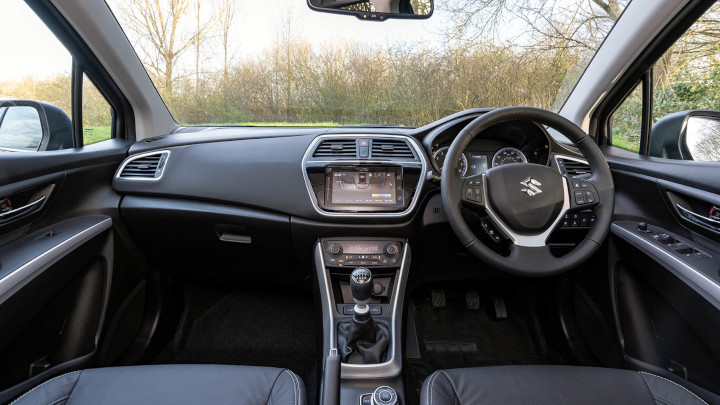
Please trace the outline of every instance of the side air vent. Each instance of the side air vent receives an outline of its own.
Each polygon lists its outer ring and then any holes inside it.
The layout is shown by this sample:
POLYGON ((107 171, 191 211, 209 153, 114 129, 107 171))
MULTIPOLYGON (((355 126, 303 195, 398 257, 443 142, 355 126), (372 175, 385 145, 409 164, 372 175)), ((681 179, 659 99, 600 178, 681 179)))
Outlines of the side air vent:
POLYGON ((313 157, 342 157, 355 158, 357 151, 356 141, 353 139, 328 139, 321 142, 313 153, 313 157))
POLYGON ((117 177, 129 179, 150 180, 157 180, 162 176, 170 151, 159 151, 139 155, 128 158, 122 166, 120 172, 117 177))
POLYGON ((376 158, 405 158, 414 159, 415 157, 409 145, 404 140, 390 139, 374 139, 372 143, 371 157, 376 158))
POLYGON ((558 165, 561 171, 569 176, 573 177, 577 177, 587 175, 591 175, 592 171, 590 167, 587 163, 568 158, 558 157, 557 160, 558 165))

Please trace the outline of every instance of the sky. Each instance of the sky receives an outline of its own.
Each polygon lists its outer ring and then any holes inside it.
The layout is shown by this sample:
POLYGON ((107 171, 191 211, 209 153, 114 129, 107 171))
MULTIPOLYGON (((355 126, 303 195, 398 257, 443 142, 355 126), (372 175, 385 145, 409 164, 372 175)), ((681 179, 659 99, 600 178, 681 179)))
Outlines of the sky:
MULTIPOLYGON (((350 40, 386 46, 399 40, 417 42, 430 47, 439 46, 442 42, 441 29, 450 22, 448 13, 439 10, 428 20, 390 20, 382 22, 361 21, 354 17, 311 11, 304 0, 266 0, 262 1, 236 0, 236 22, 231 41, 236 58, 252 57, 271 46, 283 21, 282 16, 290 13, 293 18, 293 31, 295 35, 309 41, 316 49, 330 43, 350 40)), ((68 74, 71 69, 71 56, 43 23, 22 0, 1 0, 0 5, 0 38, 15 38, 11 41, 0 41, 0 55, 12 55, 12 63, 0 63, 0 82, 21 79, 29 76, 41 79, 58 74, 68 74)), ((203 52, 202 63, 210 66, 219 64, 222 56, 216 46, 209 46, 203 52)), ((117 16, 121 14, 120 7, 125 0, 107 0, 117 16)), ((201 10, 208 11, 213 8, 216 1, 202 0, 201 10)))
POLYGON ((3 55, 3 61, 0 65, 0 82, 19 79, 29 76, 41 78, 60 73, 67 73, 71 71, 72 58, 68 52, 45 25, 22 0, 0 0, 0 39, 0 55, 3 55))

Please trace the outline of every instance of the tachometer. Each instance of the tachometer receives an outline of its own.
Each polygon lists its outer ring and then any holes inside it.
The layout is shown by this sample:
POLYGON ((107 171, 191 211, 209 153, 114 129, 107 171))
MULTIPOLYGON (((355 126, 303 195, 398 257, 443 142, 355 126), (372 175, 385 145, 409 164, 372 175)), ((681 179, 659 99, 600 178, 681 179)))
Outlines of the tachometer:
MULTIPOLYGON (((433 156, 434 159, 441 171, 444 167, 444 163, 449 147, 445 146, 447 147, 442 147, 436 150, 433 156)), ((457 164, 457 171, 460 176, 464 176, 467 171, 467 159, 463 152, 460 157, 457 164)))
POLYGON ((519 150, 511 147, 506 147, 496 152, 492 160, 492 167, 500 166, 505 164, 516 163, 527 163, 527 159, 523 153, 519 150))

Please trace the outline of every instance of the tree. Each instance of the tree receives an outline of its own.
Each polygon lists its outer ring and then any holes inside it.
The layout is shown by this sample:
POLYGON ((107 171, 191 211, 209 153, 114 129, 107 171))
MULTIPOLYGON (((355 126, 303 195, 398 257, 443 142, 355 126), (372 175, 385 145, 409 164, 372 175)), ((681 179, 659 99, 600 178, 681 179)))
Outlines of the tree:
POLYGON ((595 49, 598 40, 602 40, 614 23, 618 19, 629 0, 585 0, 580 3, 562 0, 450 0, 448 10, 453 14, 454 26, 446 33, 455 39, 464 40, 475 40, 486 38, 524 42, 526 46, 545 45, 551 43, 563 49, 572 48, 595 49), (526 29, 522 31, 512 31, 511 27, 517 28, 516 20, 524 22, 526 29))
POLYGON ((211 22, 209 21, 202 25, 198 24, 194 32, 184 33, 182 28, 188 16, 191 0, 128 0, 121 8, 123 16, 127 21, 126 27, 140 40, 137 42, 144 57, 144 62, 150 73, 161 80, 165 94, 172 94, 175 70, 179 57, 190 47, 194 44, 199 47, 200 42, 211 28, 211 22))
POLYGON ((218 25, 220 33, 220 37, 223 53, 223 81, 227 82, 228 80, 229 65, 232 61, 232 57, 230 54, 230 35, 231 29, 235 21, 235 14, 236 0, 223 0, 219 7, 218 17, 218 25))

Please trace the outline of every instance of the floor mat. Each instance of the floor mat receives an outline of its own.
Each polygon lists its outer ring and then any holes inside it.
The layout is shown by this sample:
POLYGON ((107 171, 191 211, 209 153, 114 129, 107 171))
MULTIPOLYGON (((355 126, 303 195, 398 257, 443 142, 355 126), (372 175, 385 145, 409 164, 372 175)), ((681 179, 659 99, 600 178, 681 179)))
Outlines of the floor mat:
MULTIPOLYGON (((562 357, 545 341, 535 309, 535 290, 531 287, 505 286, 501 285, 461 288, 456 285, 441 288, 445 293, 445 307, 434 307, 430 289, 420 289, 413 295, 410 308, 414 317, 419 347, 420 358, 405 358, 406 394, 410 403, 418 403, 421 385, 425 378, 437 369, 519 364, 564 364, 562 357), (493 296, 502 297, 506 303, 507 319, 496 319, 493 296), (466 298, 467 291, 477 291, 480 298, 479 306, 473 293, 466 298), (468 310, 468 306, 477 308, 468 310)), ((443 303, 436 296, 435 303, 443 303)))
POLYGON ((197 363, 251 365, 289 368, 304 380, 309 398, 315 397, 316 363, 318 357, 314 302, 311 294, 275 288, 265 288, 261 290, 245 290, 225 285, 192 283, 184 286, 185 305, 183 315, 173 340, 154 360, 155 364, 178 363, 197 363))

